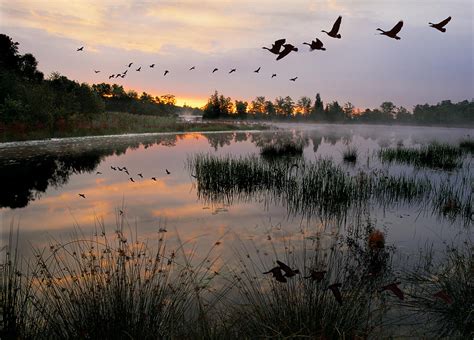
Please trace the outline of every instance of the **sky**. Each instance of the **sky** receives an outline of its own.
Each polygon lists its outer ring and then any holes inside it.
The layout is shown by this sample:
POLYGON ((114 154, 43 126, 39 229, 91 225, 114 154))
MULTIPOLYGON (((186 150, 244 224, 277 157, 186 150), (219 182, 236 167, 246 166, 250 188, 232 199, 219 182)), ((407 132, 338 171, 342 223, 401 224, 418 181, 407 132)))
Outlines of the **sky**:
POLYGON ((107 76, 125 71, 129 62, 134 63, 125 78, 115 82, 140 93, 144 91, 153 95, 175 94, 179 105, 203 106, 214 90, 233 99, 249 101, 260 95, 272 101, 275 97, 290 95, 295 101, 302 96, 314 97, 319 92, 325 102, 337 100, 340 104, 351 102, 356 108, 377 107, 384 101, 391 101, 410 110, 417 104, 434 103, 447 99, 455 102, 474 98, 473 35, 474 6, 472 0, 396 0, 298 0, 288 1, 270 0, 248 1, 214 0, 140 1, 136 0, 90 1, 0 0, 0 31, 20 43, 20 53, 33 53, 39 62, 39 69, 47 75, 55 71, 77 81, 90 83, 111 82, 107 76), (299 49, 278 62, 273 54, 260 48, 284 37, 299 49), (376 28, 390 29, 400 20, 404 20, 400 41, 376 34, 376 28), (329 29, 340 14, 343 18, 340 32, 343 38, 333 39, 320 31, 329 29), (428 22, 438 22, 452 15, 446 34, 429 27, 428 22), (322 40, 327 50, 310 52, 308 46, 302 44, 316 38, 322 40), (75 50, 84 45, 84 52, 75 50), (260 73, 252 72, 260 66, 260 73), (288 80, 297 76, 295 83, 288 80), (228 74, 233 67, 237 72, 228 74), (153 70, 147 66, 155 63, 153 70), (214 67, 220 70, 212 74, 214 67), (170 71, 164 78, 164 70, 170 71), (141 65, 141 72, 135 71, 141 65))

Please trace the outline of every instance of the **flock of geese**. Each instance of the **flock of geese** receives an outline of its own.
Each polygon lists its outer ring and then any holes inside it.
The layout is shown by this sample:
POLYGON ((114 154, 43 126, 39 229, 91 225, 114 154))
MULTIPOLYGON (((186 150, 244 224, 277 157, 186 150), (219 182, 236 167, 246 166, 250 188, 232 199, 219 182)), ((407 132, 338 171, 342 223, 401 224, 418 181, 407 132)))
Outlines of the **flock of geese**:
MULTIPOLYGON (((110 169, 114 171, 116 171, 123 172, 129 176, 130 176, 129 170, 128 170, 126 166, 121 167, 117 166, 110 166, 110 169)), ((78 193, 78 196, 84 199, 86 199, 86 195, 83 193, 78 193)), ((139 173, 136 175, 142 179, 144 179, 143 173, 139 173)), ((134 183, 136 182, 134 178, 133 177, 129 177, 129 180, 134 183)), ((165 169, 166 174, 169 175, 172 173, 167 169, 165 169)), ((157 178, 155 177, 151 177, 150 179, 156 182, 157 180, 157 178)), ((102 175, 102 172, 98 171, 97 170, 96 175, 102 175)))
MULTIPOLYGON (((297 52, 298 48, 291 44, 286 42, 286 39, 279 39, 274 42, 271 47, 261 47, 267 50, 273 54, 277 55, 277 61, 282 59, 292 52, 297 52)), ((378 28, 376 30, 382 32, 379 34, 398 40, 402 39, 398 35, 403 26, 403 21, 401 20, 388 31, 378 28)), ((341 39, 341 35, 339 32, 342 20, 342 16, 339 16, 334 23, 330 31, 321 30, 332 38, 341 39)), ((325 51, 323 42, 318 38, 317 38, 309 43, 304 41, 303 44, 309 46, 310 51, 318 50, 325 51)), ((429 23, 429 26, 441 32, 446 32, 445 26, 451 21, 451 15, 449 17, 437 23, 429 23)), ((127 69, 121 73, 112 74, 107 77, 110 79, 125 78, 129 69, 130 69, 134 62, 130 62, 127 69)), ((162 76, 165 76, 171 72, 169 70, 165 69, 162 76)), ((227 73, 231 74, 237 71, 237 68, 233 68, 227 73)), ((84 51, 84 45, 76 49, 79 52, 84 51)), ((136 72, 140 72, 143 66, 139 66, 135 70, 136 72)), ((211 74, 213 74, 219 70, 218 68, 213 68, 211 74)), ((188 71, 196 70, 196 66, 191 66, 188 71)), ((261 67, 258 67, 253 73, 259 73, 261 67)), ((294 82, 299 77, 295 77, 288 79, 294 82)), ((148 65, 150 68, 155 68, 155 63, 148 65)), ((93 70, 96 74, 102 72, 99 70, 93 70)), ((274 73, 271 76, 272 79, 278 75, 274 73)))
MULTIPOLYGON (((278 265, 266 272, 262 274, 272 274, 276 281, 286 283, 288 278, 291 278, 300 273, 298 269, 293 269, 286 264, 278 260, 276 261, 278 265)), ((401 300, 404 300, 404 292, 397 286, 402 282, 393 282, 379 288, 378 292, 388 291, 392 292, 397 297, 401 300)), ((332 291, 335 298, 339 305, 343 304, 342 294, 339 288, 342 287, 342 283, 336 282, 327 286, 327 289, 332 291)), ((318 283, 322 282, 327 271, 317 271, 312 269, 309 276, 304 277, 304 279, 310 279, 318 283)), ((452 304, 453 302, 452 298, 443 290, 442 290, 432 295, 448 304, 452 304)))

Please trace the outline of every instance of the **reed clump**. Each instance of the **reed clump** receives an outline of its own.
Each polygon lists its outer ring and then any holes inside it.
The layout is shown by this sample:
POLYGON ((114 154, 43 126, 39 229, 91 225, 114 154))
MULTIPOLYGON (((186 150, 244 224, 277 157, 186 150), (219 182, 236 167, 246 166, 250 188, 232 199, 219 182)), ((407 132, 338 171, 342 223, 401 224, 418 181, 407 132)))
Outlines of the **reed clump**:
POLYGON ((378 155, 382 162, 390 163, 394 162, 406 164, 410 164, 416 167, 423 167, 435 169, 439 169, 449 171, 457 169, 462 166, 462 150, 458 147, 447 144, 432 143, 418 148, 410 147, 405 147, 387 148, 379 150, 378 155))
POLYGON ((270 143, 265 145, 260 148, 260 156, 267 158, 275 158, 286 157, 301 156, 303 153, 304 147, 303 143, 291 140, 283 140, 270 143))
POLYGON ((474 298, 474 290, 472 286, 474 279, 474 256, 471 243, 466 240, 464 244, 447 246, 443 255, 436 259, 431 249, 420 253, 420 259, 416 267, 410 270, 406 270, 403 279, 410 287, 410 298, 400 305, 411 313, 411 317, 423 323, 425 329, 434 337, 459 338, 469 339, 474 333, 474 316, 473 312, 474 298))
POLYGON ((349 146, 344 149, 342 154, 343 158, 343 161, 349 163, 356 163, 357 161, 358 155, 358 151, 356 147, 352 146, 349 146))

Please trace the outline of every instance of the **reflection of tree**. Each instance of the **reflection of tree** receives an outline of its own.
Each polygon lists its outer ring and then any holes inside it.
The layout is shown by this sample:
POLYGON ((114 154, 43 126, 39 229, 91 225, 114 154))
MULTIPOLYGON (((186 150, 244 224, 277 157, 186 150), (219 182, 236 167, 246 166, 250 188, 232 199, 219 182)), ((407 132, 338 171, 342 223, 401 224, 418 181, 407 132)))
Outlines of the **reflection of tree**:
POLYGON ((237 132, 235 135, 235 142, 242 142, 247 141, 249 134, 244 132, 237 132))
POLYGON ((212 147, 217 151, 219 147, 222 147, 226 145, 230 145, 233 140, 234 140, 234 136, 233 133, 216 133, 214 134, 203 134, 204 137, 206 137, 211 147, 212 147))
POLYGON ((89 151, 84 153, 72 155, 40 155, 20 160, 14 163, 6 162, 0 164, 2 182, 2 189, 0 192, 0 207, 19 208, 23 207, 46 191, 49 186, 53 186, 57 187, 63 185, 68 181, 71 174, 93 171, 101 161, 103 157, 100 152, 89 151))

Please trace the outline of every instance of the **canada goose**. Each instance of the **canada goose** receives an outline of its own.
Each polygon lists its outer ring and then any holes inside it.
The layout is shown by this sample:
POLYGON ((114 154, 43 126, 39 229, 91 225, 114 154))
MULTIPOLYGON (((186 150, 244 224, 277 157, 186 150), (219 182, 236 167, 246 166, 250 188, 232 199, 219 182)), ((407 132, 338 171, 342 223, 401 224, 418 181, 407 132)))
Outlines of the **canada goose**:
POLYGON ((271 273, 276 280, 280 282, 285 283, 287 282, 287 279, 283 276, 282 269, 278 266, 279 267, 275 267, 266 272, 263 272, 263 274, 267 274, 271 273))
POLYGON ((396 35, 399 33, 403 26, 403 21, 399 21, 390 31, 385 31, 379 28, 377 28, 377 30, 382 32, 381 35, 385 35, 391 38, 398 40, 402 39, 396 35))
POLYGON ((293 51, 297 52, 298 50, 299 49, 295 47, 291 44, 284 44, 284 49, 279 53, 277 58, 275 59, 278 60, 279 60, 283 58, 289 54, 289 53, 293 51))
POLYGON ((195 66, 193 66, 188 70, 194 70, 195 68, 195 66))
POLYGON ((138 173, 137 175, 142 178, 143 178, 143 177, 142 173, 138 173))
POLYGON ((133 62, 130 62, 128 65, 129 68, 132 66, 133 62))
POLYGON ((303 44, 310 46, 310 51, 317 50, 321 50, 325 51, 327 49, 323 47, 323 45, 322 41, 317 38, 316 39, 316 40, 311 41, 311 43, 304 42, 303 44))
POLYGON ((135 182, 133 178, 129 177, 131 178, 129 178, 131 182, 135 182))
POLYGON ((218 71, 218 68, 214 68, 212 72, 212 73, 216 73, 214 72, 218 71))
POLYGON ((114 78, 116 76, 113 74, 109 76, 109 79, 114 78))
POLYGON ((126 70, 121 74, 126 75, 128 71, 128 70, 126 70))
POLYGON ((327 272, 328 271, 316 271, 312 269, 310 271, 310 275, 303 278, 308 279, 312 279, 313 281, 320 282, 322 281, 324 277, 327 272))
POLYGON ((259 72, 261 68, 262 67, 258 67, 258 69, 254 70, 254 73, 259 73, 259 72))
POLYGON ((330 32, 323 30, 322 31, 331 37, 340 39, 342 35, 338 34, 338 30, 339 31, 342 19, 342 16, 339 16, 336 20, 330 32))
POLYGON ((342 305, 342 297, 341 293, 339 289, 342 285, 341 283, 335 283, 327 287, 332 291, 332 292, 337 302, 341 305, 342 305))
POLYGON ((236 71, 236 69, 234 68, 230 70, 229 74, 230 74, 236 71))
POLYGON ((111 169, 115 171, 117 170, 116 167, 110 166, 111 169))
POLYGON ((277 74, 272 74, 271 78, 273 78, 277 76, 277 74))
POLYGON ((291 78, 288 80, 295 82, 296 81, 298 77, 293 77, 295 78, 291 78))
POLYGON ((83 51, 84 47, 84 46, 79 47, 81 48, 77 48, 77 51, 83 51))
POLYGON ((262 47, 262 49, 265 49, 269 51, 274 54, 279 54, 280 52, 281 47, 282 47, 284 43, 285 45, 286 39, 281 39, 277 40, 273 43, 271 48, 266 47, 262 47))
POLYGON ((150 178, 154 181, 157 181, 156 177, 152 177, 150 178))
POLYGON ((102 173, 98 171, 97 173, 96 171, 96 175, 101 175, 102 173))
POLYGON ((434 28, 442 32, 446 32, 446 29, 443 27, 450 22, 451 18, 451 16, 449 16, 449 17, 442 21, 438 23, 434 24, 430 22, 430 24, 429 22, 430 27, 434 28))
POLYGON ((96 74, 102 72, 99 70, 94 70, 94 71, 96 74))
POLYGON ((152 64, 148 66, 151 68, 154 68, 155 64, 152 64))
POLYGON ((135 70, 138 72, 142 71, 141 70, 141 66, 137 69, 135 70))
POLYGON ((85 194, 79 193, 78 196, 83 197, 81 198, 86 198, 85 194))
POLYGON ((165 70, 164 75, 165 76, 170 72, 167 70, 165 70))
POLYGON ((402 282, 397 282, 381 287, 380 291, 389 290, 397 296, 400 300, 404 300, 404 294, 403 292, 397 285, 401 283, 402 282))
POLYGON ((165 170, 168 175, 171 174, 169 170, 167 169, 165 169, 165 170))
POLYGON ((291 277, 297 275, 295 274, 299 274, 299 270, 297 269, 291 269, 289 266, 282 262, 277 260, 276 262, 285 273, 286 278, 287 277, 291 277))

